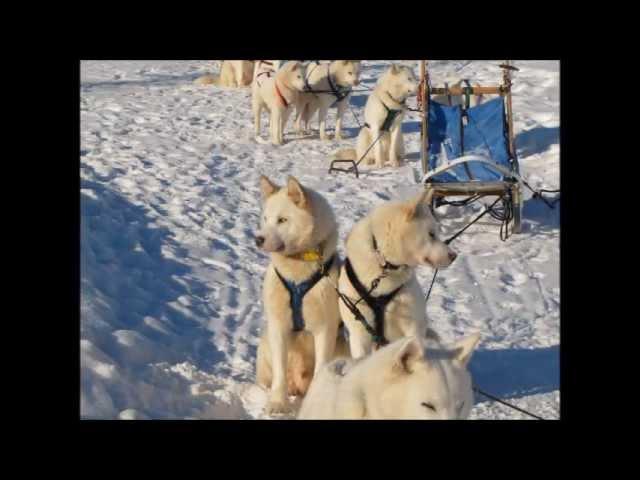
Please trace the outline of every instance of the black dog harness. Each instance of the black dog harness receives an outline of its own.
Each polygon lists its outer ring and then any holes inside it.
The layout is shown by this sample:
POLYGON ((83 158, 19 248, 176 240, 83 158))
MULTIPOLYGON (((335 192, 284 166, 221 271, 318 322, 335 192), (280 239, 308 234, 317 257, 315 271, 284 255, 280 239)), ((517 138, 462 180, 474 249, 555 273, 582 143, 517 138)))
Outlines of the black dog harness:
POLYGON ((315 91, 308 82, 309 75, 321 64, 318 60, 314 61, 315 65, 313 69, 305 75, 305 91, 308 93, 313 93, 317 97, 319 93, 326 93, 331 94, 337 99, 329 106, 331 108, 348 96, 352 90, 352 86, 341 86, 334 83, 331 77, 330 70, 330 64, 327 64, 327 75, 330 91, 315 91))
POLYGON ((345 98, 350 94, 352 90, 350 86, 344 87, 334 84, 331 77, 330 70, 330 63, 327 66, 328 73, 327 77, 332 94, 336 97, 336 99, 331 106, 332 107, 341 101, 345 98))
MULTIPOLYGON (((348 256, 345 261, 345 271, 350 282, 362 299, 374 313, 374 327, 376 335, 381 345, 386 345, 388 342, 384 335, 384 322, 385 310, 388 304, 403 287, 402 285, 388 294, 377 296, 372 296, 363 284, 362 284, 354 271, 348 256)), ((397 269, 401 266, 394 265, 386 262, 382 269, 397 269)), ((376 245, 374 236, 374 246, 376 245)))
POLYGON ((258 79, 261 75, 266 75, 269 79, 274 72, 275 74, 275 70, 273 67, 273 63, 268 61, 260 60, 259 65, 260 63, 268 65, 273 68, 270 69, 272 70, 264 70, 256 75, 256 81, 259 87, 261 87, 261 84, 258 79))
MULTIPOLYGON (((403 109, 395 110, 397 109, 390 109, 381 99, 380 102, 386 110, 387 114, 385 119, 380 129, 382 131, 389 131, 394 120, 400 113, 404 111, 403 109)), ((396 102, 404 106, 406 99, 400 102, 395 99, 387 92, 390 98, 391 98, 396 102)), ((369 124, 365 122, 364 127, 371 128, 369 124)))
POLYGON ((331 267, 335 258, 334 254, 326 263, 309 278, 303 282, 297 283, 293 281, 285 279, 275 267, 274 269, 276 273, 283 285, 287 290, 290 296, 290 305, 292 313, 293 327, 293 332, 303 331, 305 327, 304 319, 302 313, 303 300, 306 294, 320 281, 322 277, 326 275, 331 267))

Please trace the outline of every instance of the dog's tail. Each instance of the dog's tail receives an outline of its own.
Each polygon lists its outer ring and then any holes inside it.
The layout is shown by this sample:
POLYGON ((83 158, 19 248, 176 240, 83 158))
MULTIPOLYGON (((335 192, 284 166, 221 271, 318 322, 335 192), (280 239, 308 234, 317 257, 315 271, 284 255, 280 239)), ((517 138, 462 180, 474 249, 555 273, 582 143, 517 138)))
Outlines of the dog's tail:
POLYGON ((355 148, 344 148, 335 152, 332 156, 331 160, 351 160, 355 161, 357 158, 357 154, 355 148))
POLYGON ((219 75, 209 74, 207 74, 196 79, 194 82, 195 85, 212 85, 216 86, 220 84, 220 79, 219 75))

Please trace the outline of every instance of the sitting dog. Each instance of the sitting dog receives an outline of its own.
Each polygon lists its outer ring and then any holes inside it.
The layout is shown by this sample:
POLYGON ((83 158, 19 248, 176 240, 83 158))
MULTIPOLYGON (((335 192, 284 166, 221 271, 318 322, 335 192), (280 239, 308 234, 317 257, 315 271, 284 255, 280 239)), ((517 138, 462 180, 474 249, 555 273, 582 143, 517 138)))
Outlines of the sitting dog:
POLYGON ((415 275, 415 268, 419 266, 429 266, 433 268, 447 268, 458 255, 439 238, 438 225, 429 208, 433 195, 433 190, 429 190, 408 201, 402 202, 388 202, 373 209, 369 214, 354 225, 346 240, 346 258, 339 277, 338 289, 355 303, 362 298, 356 306, 379 338, 375 341, 371 334, 343 302, 339 302, 340 314, 349 333, 350 350, 353 358, 360 358, 370 353, 375 344, 408 336, 422 337, 426 331, 427 325, 425 298, 415 275), (375 279, 379 279, 379 283, 371 290, 375 279))
POLYGON ((404 141, 401 127, 406 108, 406 100, 409 96, 416 95, 419 83, 412 70, 408 67, 393 64, 382 76, 378 81, 365 106, 364 114, 365 124, 361 129, 357 138, 356 149, 351 148, 338 150, 334 155, 334 159, 351 160, 357 161, 361 159, 367 164, 375 163, 377 168, 381 168, 387 161, 393 166, 400 166, 400 161, 404 156, 404 141))
POLYGON ((263 200, 263 213, 260 231, 256 234, 256 245, 272 257, 266 272, 263 285, 263 300, 267 326, 265 341, 269 343, 258 356, 257 375, 259 383, 271 385, 267 413, 286 413, 292 411, 287 396, 288 391, 307 391, 303 381, 288 382, 288 371, 304 372, 305 368, 291 367, 289 352, 293 352, 293 362, 298 351, 304 357, 311 349, 306 347, 307 337, 298 333, 305 331, 311 334, 313 341, 313 362, 306 358, 301 361, 306 365, 313 364, 314 374, 323 365, 334 358, 340 320, 337 294, 334 287, 338 276, 336 247, 338 236, 337 223, 329 203, 318 193, 301 185, 295 178, 289 177, 287 185, 281 188, 262 175, 260 182, 263 200))

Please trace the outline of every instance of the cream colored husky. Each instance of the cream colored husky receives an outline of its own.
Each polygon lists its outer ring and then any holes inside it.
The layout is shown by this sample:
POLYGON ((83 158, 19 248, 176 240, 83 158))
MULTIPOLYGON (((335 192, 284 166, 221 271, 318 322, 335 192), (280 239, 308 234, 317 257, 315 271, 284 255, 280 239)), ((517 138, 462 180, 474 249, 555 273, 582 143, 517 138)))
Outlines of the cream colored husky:
POLYGON ((264 108, 270 113, 269 125, 272 144, 280 145, 284 143, 284 128, 296 102, 299 94, 304 88, 305 67, 299 62, 290 61, 285 63, 274 75, 261 79, 257 72, 252 87, 252 107, 254 118, 255 134, 256 140, 262 143, 260 137, 260 115, 264 108))
MULTIPOLYGON (((401 337, 409 336, 424 337, 427 326, 426 309, 424 295, 415 275, 415 268, 421 266, 441 269, 450 265, 457 256, 439 237, 438 226, 428 207, 432 198, 433 190, 429 190, 408 201, 400 202, 388 202, 375 208, 364 218, 355 224, 346 241, 346 259, 340 271, 339 290, 355 302, 364 296, 357 306, 369 325, 388 341, 393 341, 401 337), (380 278, 377 287, 367 295, 375 278, 380 278)), ((374 338, 341 301, 339 305, 341 316, 349 333, 350 348, 353 358, 360 358, 371 352, 374 345, 374 338)))
POLYGON ((371 355, 359 360, 338 359, 324 366, 314 378, 307 395, 303 400, 297 419, 467 419, 473 404, 472 380, 467 366, 480 335, 475 334, 463 339, 450 347, 444 347, 436 340, 419 341, 416 337, 402 338, 378 350, 371 355), (423 342, 427 348, 423 350, 423 342))
POLYGON ((406 108, 406 100, 409 96, 416 95, 419 83, 410 67, 393 64, 378 81, 365 106, 364 115, 365 125, 361 129, 357 139, 356 148, 342 149, 334 154, 334 159, 348 159, 358 161, 366 154, 363 160, 367 165, 375 162, 377 168, 382 168, 387 161, 393 166, 399 166, 401 160, 404 156, 404 141, 401 127, 406 108))
MULTIPOLYGON (((338 236, 337 223, 329 203, 318 193, 301 185, 295 178, 289 177, 287 185, 281 188, 262 175, 260 180, 263 202, 263 212, 260 232, 256 234, 256 246, 271 254, 271 262, 267 269, 263 286, 263 300, 267 326, 265 340, 269 345, 258 354, 257 377, 258 383, 271 385, 268 404, 266 409, 268 413, 285 413, 292 410, 287 397, 288 390, 305 390, 304 381, 289 383, 288 377, 289 352, 307 352, 303 330, 310 333, 313 337, 314 373, 323 365, 334 358, 340 320, 337 294, 334 287, 338 276, 338 266, 336 248, 338 236), (303 290, 302 295, 293 294, 303 290)), ((303 367, 292 370, 304 371, 303 367)), ((302 361, 306 366, 308 359, 302 361)))
POLYGON ((219 75, 206 74, 193 82, 198 85, 211 85, 227 87, 241 87, 250 85, 252 81, 254 70, 254 62, 242 60, 224 60, 222 64, 219 75))
POLYGON ((296 105, 296 131, 300 136, 303 132, 302 127, 303 123, 305 133, 309 133, 309 123, 314 114, 318 111, 319 119, 319 134, 321 140, 329 140, 325 130, 328 109, 335 104, 337 108, 335 135, 336 140, 342 139, 341 132, 342 117, 349 103, 351 88, 359 84, 360 66, 360 61, 346 60, 335 60, 330 63, 318 63, 314 62, 307 66, 306 78, 307 88, 305 92, 299 95, 296 105), (309 93, 313 91, 318 91, 323 93, 309 93))

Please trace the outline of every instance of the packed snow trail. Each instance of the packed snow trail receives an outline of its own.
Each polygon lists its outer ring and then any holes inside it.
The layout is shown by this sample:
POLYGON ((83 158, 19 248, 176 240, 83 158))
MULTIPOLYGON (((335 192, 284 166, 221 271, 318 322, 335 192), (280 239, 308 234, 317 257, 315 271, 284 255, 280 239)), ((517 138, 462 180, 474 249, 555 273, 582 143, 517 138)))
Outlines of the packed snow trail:
MULTIPOLYGON (((254 247, 253 236, 260 217, 259 176, 262 172, 281 185, 290 174, 329 199, 339 222, 341 256, 346 234, 374 205, 418 191, 420 121, 417 114, 409 114, 403 125, 408 159, 401 168, 364 171, 359 180, 352 175, 327 173, 330 154, 341 147, 354 147, 358 125, 349 111, 344 114, 345 141, 319 141, 315 119, 313 137, 296 139, 289 121, 283 146, 262 145, 254 141, 249 89, 231 89, 191 85, 194 78, 212 69, 212 61, 88 61, 81 64, 81 417, 86 418, 264 418, 265 391, 254 385, 256 348, 263 320, 261 284, 269 258, 254 247)), ((559 208, 552 210, 525 191, 523 233, 500 242, 497 221, 485 217, 452 243, 459 255, 457 262, 439 274, 426 310, 434 327, 447 342, 478 330, 483 336, 470 365, 476 383, 483 389, 546 418, 559 417, 559 208)), ((534 188, 559 187, 559 61, 522 61, 513 79, 514 126, 521 171, 534 188)), ((438 84, 455 75, 485 84, 497 84, 501 78, 500 61, 431 61, 431 81, 438 84)), ((480 204, 461 208, 441 207, 443 236, 450 236, 480 212, 480 204)), ((522 414, 478 396, 471 419, 528 418, 522 414)), ((363 62, 362 84, 371 87, 391 62, 363 62)), ((350 101, 360 120, 368 92, 358 92, 350 101)), ((433 272, 427 268, 419 270, 419 279, 426 292, 433 272)), ((417 62, 404 62, 418 72, 417 62)), ((335 113, 331 110, 329 124, 333 126, 335 113)))

